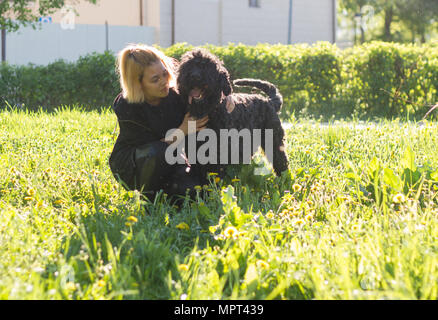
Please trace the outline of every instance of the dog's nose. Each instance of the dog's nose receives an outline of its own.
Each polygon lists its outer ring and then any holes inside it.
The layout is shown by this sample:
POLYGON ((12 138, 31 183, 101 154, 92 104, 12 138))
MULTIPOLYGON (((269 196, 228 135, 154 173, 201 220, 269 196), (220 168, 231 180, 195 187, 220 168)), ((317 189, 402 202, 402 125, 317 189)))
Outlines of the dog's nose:
POLYGON ((201 79, 201 73, 199 71, 195 71, 191 73, 191 77, 193 81, 199 82, 201 79))

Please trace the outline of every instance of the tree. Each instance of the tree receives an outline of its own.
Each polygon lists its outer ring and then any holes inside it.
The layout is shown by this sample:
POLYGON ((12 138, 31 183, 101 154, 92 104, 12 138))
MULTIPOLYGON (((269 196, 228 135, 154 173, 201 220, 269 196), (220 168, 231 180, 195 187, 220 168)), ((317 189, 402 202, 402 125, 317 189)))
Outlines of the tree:
MULTIPOLYGON (((60 0, 38 0, 40 1, 32 0, 0 0, 0 24, 1 28, 9 32, 18 30, 22 26, 31 26, 35 27, 37 25, 39 17, 48 15, 63 7, 66 3, 72 1, 60 0)), ((95 4, 97 0, 86 0, 94 4, 95 4)))
POLYGON ((438 0, 399 0, 401 4, 398 9, 400 19, 402 23, 411 33, 411 41, 415 42, 418 36, 421 43, 426 43, 426 34, 431 31, 434 25, 434 20, 438 15, 438 0))
MULTIPOLYGON (((356 29, 356 20, 355 22, 356 15, 360 15, 362 9, 365 5, 369 5, 374 0, 342 0, 339 4, 340 9, 345 9, 349 14, 351 19, 352 19, 355 26, 355 31, 356 29)), ((361 37, 361 42, 362 44, 365 40, 365 32, 362 26, 362 24, 360 24, 361 37)), ((355 40, 356 42, 356 37, 355 40)))

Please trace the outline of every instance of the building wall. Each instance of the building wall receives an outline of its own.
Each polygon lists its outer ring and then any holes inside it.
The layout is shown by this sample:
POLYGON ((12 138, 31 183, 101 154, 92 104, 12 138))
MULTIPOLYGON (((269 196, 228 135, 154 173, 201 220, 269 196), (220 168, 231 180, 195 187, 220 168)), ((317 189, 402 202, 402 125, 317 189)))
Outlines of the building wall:
POLYGON ((289 0, 260 0, 260 8, 249 7, 249 2, 246 0, 223 0, 223 33, 223 43, 233 42, 236 43, 240 42, 250 45, 255 45, 258 43, 269 43, 273 44, 280 43, 287 43, 288 25, 289 0))
POLYGON ((196 46, 206 44, 219 44, 219 36, 220 0, 186 0, 184 1, 175 1, 175 42, 186 42, 196 46))
MULTIPOLYGON (((175 42, 187 42, 193 45, 199 45, 207 43, 218 45, 225 45, 230 42, 251 45, 259 43, 268 43, 272 44, 281 43, 286 44, 288 40, 289 24, 289 0, 260 0, 260 8, 249 7, 249 0, 175 0, 175 42)), ((333 11, 334 0, 293 0, 292 15, 292 24, 291 39, 292 43, 313 43, 319 41, 327 41, 334 42, 333 11)), ((157 41, 161 46, 166 47, 171 45, 171 0, 145 0, 160 3, 160 29, 157 41)))
POLYGON ((292 19, 292 43, 313 43, 319 41, 327 41, 334 42, 333 27, 333 10, 334 0, 293 0, 292 19))
MULTIPOLYGON (((96 5, 84 0, 76 1, 78 0, 67 0, 65 5, 72 5, 79 15, 75 17, 75 22, 78 24, 97 24, 104 25, 106 20, 111 25, 136 26, 140 26, 140 4, 139 0, 98 0, 96 5)), ((55 23, 60 23, 65 14, 65 12, 58 11, 52 15, 52 21, 55 23)))
MULTIPOLYGON (((17 33, 7 33, 6 56, 8 63, 22 65, 30 63, 41 65, 45 65, 59 59, 74 62, 81 56, 94 52, 103 53, 107 48, 107 39, 105 26, 93 24, 82 24, 76 25, 74 29, 65 29, 61 28, 60 24, 54 23, 50 24, 44 24, 40 30, 35 30, 30 27, 23 28, 17 33)), ((129 43, 145 43, 150 45, 154 43, 154 30, 152 27, 138 26, 110 26, 108 28, 108 50, 117 53, 129 43)))

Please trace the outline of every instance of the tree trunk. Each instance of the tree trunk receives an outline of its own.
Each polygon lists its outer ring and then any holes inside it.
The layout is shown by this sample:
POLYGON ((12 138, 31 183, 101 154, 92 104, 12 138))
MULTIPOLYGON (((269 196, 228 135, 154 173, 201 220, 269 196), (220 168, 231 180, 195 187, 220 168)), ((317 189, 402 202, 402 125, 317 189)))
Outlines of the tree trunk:
POLYGON ((384 41, 388 41, 388 42, 392 41, 391 26, 393 19, 394 15, 394 11, 392 6, 385 8, 384 30, 384 41))

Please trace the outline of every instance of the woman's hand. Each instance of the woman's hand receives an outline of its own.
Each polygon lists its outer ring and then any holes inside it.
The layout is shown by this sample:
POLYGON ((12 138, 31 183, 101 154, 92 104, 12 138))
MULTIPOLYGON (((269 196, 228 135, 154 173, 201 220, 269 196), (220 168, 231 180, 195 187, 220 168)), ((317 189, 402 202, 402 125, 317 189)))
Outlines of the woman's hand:
MULTIPOLYGON (((183 132, 184 136, 180 134, 172 134, 174 133, 169 134, 166 138, 161 139, 160 141, 167 142, 168 144, 172 144, 177 141, 182 139, 187 135, 190 133, 195 133, 193 132, 189 132, 189 121, 191 121, 195 122, 195 128, 196 132, 206 128, 206 123, 209 121, 208 116, 205 116, 204 118, 196 120, 195 119, 191 117, 189 113, 186 113, 186 114, 182 123, 179 127, 180 132, 183 132)), ((190 129, 193 129, 193 126, 190 126, 190 129)))
POLYGON ((206 116, 203 118, 196 120, 192 117, 187 112, 182 123, 179 128, 181 130, 185 133, 183 134, 186 135, 190 133, 195 133, 193 132, 189 132, 189 121, 191 121, 195 122, 195 132, 197 132, 201 130, 206 128, 206 125, 209 119, 208 120, 208 116, 206 116))

